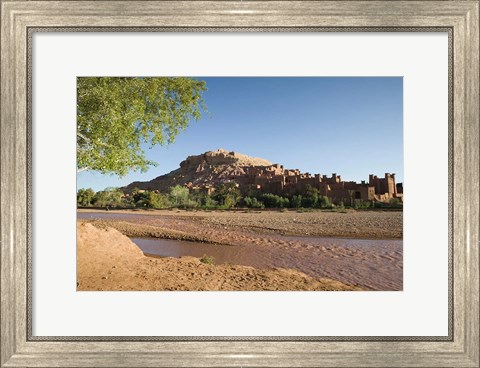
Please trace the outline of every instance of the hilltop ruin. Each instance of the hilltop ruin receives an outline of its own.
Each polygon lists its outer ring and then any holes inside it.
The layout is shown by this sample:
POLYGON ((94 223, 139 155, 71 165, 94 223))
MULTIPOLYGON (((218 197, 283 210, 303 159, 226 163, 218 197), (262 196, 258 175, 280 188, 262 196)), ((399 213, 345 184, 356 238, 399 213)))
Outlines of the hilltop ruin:
POLYGON ((262 193, 270 193, 282 196, 290 196, 298 194, 304 194, 309 186, 316 188, 321 196, 325 196, 331 199, 333 203, 350 202, 354 200, 387 202, 394 198, 403 200, 403 185, 395 183, 395 174, 385 173, 383 178, 370 174, 368 182, 364 181, 360 183, 352 181, 343 181, 340 175, 333 173, 330 178, 326 175, 303 173, 296 169, 284 169, 283 165, 275 164, 260 158, 254 158, 235 152, 219 149, 198 155, 190 156, 180 163, 180 168, 147 182, 133 182, 123 189, 130 193, 135 189, 165 192, 171 187, 177 185, 187 186, 191 191, 196 190, 212 194, 220 184, 234 183, 244 195, 253 190, 262 193))

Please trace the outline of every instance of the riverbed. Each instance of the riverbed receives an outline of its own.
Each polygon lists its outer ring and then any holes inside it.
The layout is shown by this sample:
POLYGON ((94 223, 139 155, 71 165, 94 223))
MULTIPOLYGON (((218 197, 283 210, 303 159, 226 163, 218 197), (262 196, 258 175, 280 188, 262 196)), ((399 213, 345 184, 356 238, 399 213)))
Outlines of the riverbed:
MULTIPOLYGON (((338 214, 340 222, 348 225, 350 220, 356 224, 361 222, 363 218, 361 213, 342 217, 343 214, 308 213, 304 218, 301 213, 263 213, 253 225, 249 221, 252 215, 222 213, 218 215, 198 212, 192 215, 184 212, 159 212, 146 214, 130 213, 116 213, 109 211, 97 211, 93 212, 79 212, 78 217, 84 219, 103 219, 112 224, 119 220, 139 225, 146 224, 196 234, 200 234, 213 242, 199 242, 131 237, 132 241, 146 254, 157 257, 208 256, 214 257, 217 264, 235 264, 263 268, 286 268, 298 270, 316 278, 326 277, 371 290, 403 290, 403 239, 371 239, 365 238, 316 236, 322 232, 322 222, 328 222, 338 214), (281 218, 283 222, 300 223, 297 234, 288 234, 297 229, 295 223, 283 231, 270 226, 262 227, 262 220, 271 216, 281 218), (309 221, 315 223, 307 228, 303 222, 309 221), (242 228, 242 216, 246 223, 242 228)), ((384 215, 374 214, 378 221, 391 221, 388 213, 384 215)), ((345 226, 347 235, 351 234, 352 229, 345 226)), ((271 221, 269 225, 280 225, 271 221)), ((367 215, 371 219, 375 217, 367 215)))

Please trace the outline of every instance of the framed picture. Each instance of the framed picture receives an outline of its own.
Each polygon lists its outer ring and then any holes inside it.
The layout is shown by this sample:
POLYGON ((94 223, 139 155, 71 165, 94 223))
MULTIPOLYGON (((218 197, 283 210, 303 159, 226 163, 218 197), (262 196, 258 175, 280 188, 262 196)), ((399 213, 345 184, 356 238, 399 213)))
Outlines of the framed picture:
POLYGON ((48 2, 2 1, 1 46, 1 357, 1 367, 69 366, 74 367, 121 366, 326 366, 479 367, 479 206, 479 1, 382 1, 180 2, 174 1, 48 2), (168 143, 177 137, 176 143, 143 156, 147 144, 168 143), (158 171, 150 168, 157 155, 161 158, 158 171), (204 116, 197 126, 189 121, 204 116), (163 123, 157 132, 153 122, 163 123), (131 174, 140 167, 147 172, 131 174))

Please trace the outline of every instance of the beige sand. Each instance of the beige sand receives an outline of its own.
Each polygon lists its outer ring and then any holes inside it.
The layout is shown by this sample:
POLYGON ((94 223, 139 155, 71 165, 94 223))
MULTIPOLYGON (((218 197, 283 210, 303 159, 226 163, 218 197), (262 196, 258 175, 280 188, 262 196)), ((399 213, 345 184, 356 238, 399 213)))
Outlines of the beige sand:
POLYGON ((116 230, 108 227, 99 228, 87 223, 79 221, 77 225, 77 290, 81 291, 86 290, 359 290, 358 287, 349 286, 337 281, 326 279, 316 279, 294 270, 286 269, 279 269, 259 270, 251 267, 228 265, 210 265, 202 263, 196 258, 191 257, 173 258, 154 258, 144 256, 140 249, 125 236, 116 230))
MULTIPOLYGON (((192 240, 199 240, 185 238, 190 235, 205 241, 216 243, 228 243, 236 230, 243 236, 249 232, 260 233, 271 233, 287 235, 376 239, 403 239, 403 211, 360 211, 350 210, 342 212, 319 211, 305 212, 301 213, 293 210, 284 212, 276 211, 210 211, 158 210, 142 210, 138 211, 126 210, 113 211, 91 210, 79 210, 78 213, 87 212, 96 213, 100 216, 104 214, 122 214, 123 218, 115 218, 116 221, 126 221, 137 224, 153 226, 164 229, 165 234, 172 234, 167 238, 175 238, 175 231, 182 233, 179 239, 192 240)), ((134 230, 119 231, 130 236, 156 236, 148 234, 148 229, 144 228, 145 234, 141 235, 128 232, 134 230)))

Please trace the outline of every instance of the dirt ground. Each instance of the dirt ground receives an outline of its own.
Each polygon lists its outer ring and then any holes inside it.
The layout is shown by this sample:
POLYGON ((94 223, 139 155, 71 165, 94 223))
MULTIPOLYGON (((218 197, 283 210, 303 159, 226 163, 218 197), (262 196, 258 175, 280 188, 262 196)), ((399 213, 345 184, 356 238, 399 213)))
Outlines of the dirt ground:
POLYGON ((78 222, 83 223, 90 223, 100 228, 114 228, 124 235, 133 238, 163 238, 241 247, 243 252, 248 252, 250 260, 241 264, 258 268, 273 267, 298 270, 315 279, 324 278, 337 280, 345 284, 358 286, 367 290, 403 290, 403 213, 399 211, 358 211, 350 210, 342 212, 322 211, 303 212, 291 211, 196 211, 174 210, 88 210, 78 210, 78 222), (268 255, 268 262, 260 262, 255 257, 263 257, 264 261, 268 255))
POLYGON ((191 257, 173 258, 154 258, 144 256, 141 250, 127 237, 116 230, 98 222, 94 225, 85 221, 77 221, 77 291, 94 290, 234 290, 360 290, 360 288, 329 279, 316 279, 298 271, 289 269, 256 269, 251 267, 231 265, 211 265, 202 263, 198 258, 191 257))
POLYGON ((87 212, 102 215, 113 216, 103 221, 127 222, 142 226, 131 227, 126 224, 112 225, 128 236, 148 236, 226 244, 231 244, 233 239, 240 239, 242 243, 254 241, 248 234, 266 233, 288 235, 368 239, 403 239, 403 211, 358 211, 352 210, 341 212, 318 211, 306 212, 288 211, 284 212, 276 211, 218 211, 146 210, 134 211, 130 210, 110 211, 78 210, 80 214, 87 212))

